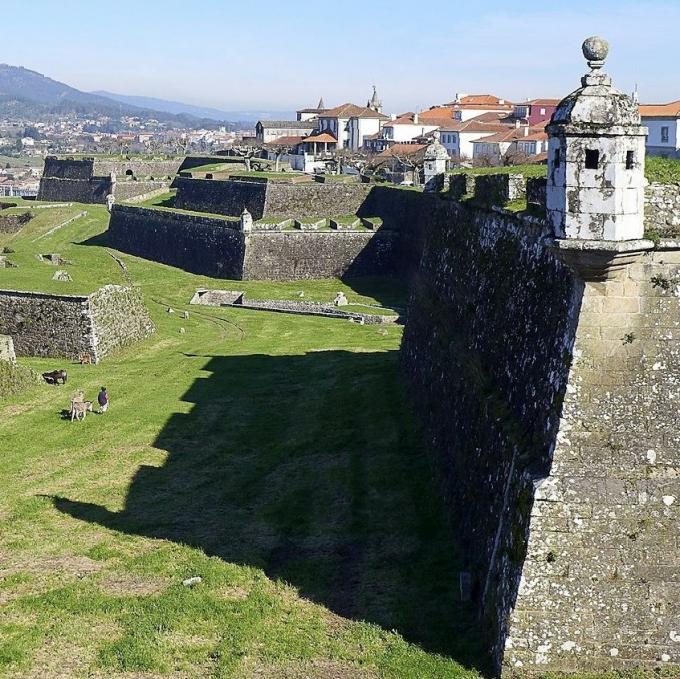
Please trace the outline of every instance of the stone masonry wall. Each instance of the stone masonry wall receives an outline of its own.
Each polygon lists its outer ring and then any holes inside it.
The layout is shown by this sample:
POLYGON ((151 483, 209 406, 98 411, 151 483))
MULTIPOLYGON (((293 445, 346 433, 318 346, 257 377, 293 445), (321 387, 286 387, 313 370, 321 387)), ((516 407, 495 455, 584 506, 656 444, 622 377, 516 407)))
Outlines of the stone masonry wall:
POLYGON ((112 185, 109 177, 98 177, 86 180, 49 177, 43 176, 40 181, 38 200, 45 201, 76 202, 98 204, 105 204, 107 195, 111 192, 112 185))
POLYGON ((111 246, 128 253, 181 268, 194 273, 224 278, 239 279, 242 274, 245 242, 243 234, 237 229, 237 223, 221 219, 168 211, 120 205, 115 205, 109 222, 108 238, 111 246))
POLYGON ((313 182, 296 184, 284 182, 256 182, 252 181, 191 179, 180 177, 173 183, 178 190, 175 202, 176 208, 235 216, 239 216, 245 206, 256 220, 265 217, 277 216, 294 217, 326 217, 357 213, 361 211, 374 187, 364 184, 324 183, 313 182))
POLYGON ((13 341, 11 336, 7 335, 0 335, 0 361, 7 361, 13 363, 16 361, 16 356, 13 341))
POLYGON ((140 289, 113 285, 108 285, 101 288, 89 297, 89 308, 94 329, 94 346, 97 360, 100 360, 118 348, 124 347, 148 337, 156 330, 143 301, 140 289))
POLYGON ((540 670, 593 671, 638 666, 675 668, 680 677, 680 447, 677 415, 680 410, 680 251, 661 249, 628 266, 617 279, 586 285, 560 429, 549 478, 539 486, 531 514, 531 528, 521 585, 510 625, 505 662, 507 673, 525 677, 540 670))
POLYGON ((248 236, 243 271, 243 280, 288 280, 387 275, 395 273, 396 253, 399 242, 399 233, 383 229, 377 232, 352 232, 346 231, 313 233, 296 231, 255 233, 248 236))
POLYGON ((268 184, 263 216, 325 217, 359 213, 373 187, 367 184, 323 183, 313 182, 303 184, 289 184, 282 182, 268 184))
POLYGON ((0 290, 0 333, 13 337, 16 354, 22 356, 61 357, 76 359, 80 353, 87 352, 94 356, 94 339, 86 296, 58 295, 39 293, 0 290))
POLYGON ((42 293, 0 290, 0 333, 12 336, 17 355, 62 358, 77 360, 81 353, 89 353, 95 361, 99 361, 116 348, 147 337, 154 328, 137 290, 120 286, 108 285, 89 296, 58 295, 42 293))
POLYGON ((175 206, 180 209, 226 215, 239 216, 245 206, 256 220, 264 217, 265 207, 265 194, 267 190, 267 183, 237 181, 233 180, 216 180, 194 179, 180 177, 175 180, 177 191, 175 206))
POLYGON ((680 235, 680 184, 665 184, 651 183, 645 189, 645 231, 653 232, 660 237, 668 237, 680 235))
POLYGON ((466 568, 473 576, 473 598, 481 613, 493 665, 500 666, 507 616, 513 604, 522 567, 534 479, 547 476, 564 393, 580 298, 579 284, 548 247, 548 232, 543 222, 441 201, 432 211, 420 269, 415 279, 402 348, 403 362, 414 407, 423 417, 427 436, 437 456, 454 525, 468 559, 466 568))
POLYGON ((124 201, 134 197, 149 194, 169 188, 169 181, 117 181, 115 185, 114 195, 117 201, 124 201))
POLYGON ((677 428, 680 394, 680 249, 670 240, 623 270, 619 279, 584 283, 554 256, 550 231, 539 221, 442 202, 433 210, 401 348, 409 390, 440 463, 455 531, 461 536, 473 582, 472 595, 479 608, 493 667, 505 676, 528 677, 551 671, 582 672, 634 667, 680 669, 680 549, 680 435, 677 428))
POLYGON ((24 214, 4 215, 0 215, 0 233, 11 234, 16 233, 22 229, 34 216, 29 212, 22 213, 24 214))

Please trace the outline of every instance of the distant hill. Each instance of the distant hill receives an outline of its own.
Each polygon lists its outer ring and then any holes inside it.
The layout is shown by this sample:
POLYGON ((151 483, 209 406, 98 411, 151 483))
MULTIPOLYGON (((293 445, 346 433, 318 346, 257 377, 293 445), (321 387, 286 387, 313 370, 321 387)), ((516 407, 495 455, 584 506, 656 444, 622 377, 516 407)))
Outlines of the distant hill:
POLYGON ((116 118, 123 116, 133 116, 154 119, 171 124, 193 127, 215 127, 215 119, 202 118, 185 113, 175 114, 153 108, 136 106, 115 100, 96 94, 86 93, 26 68, 0 64, 0 115, 35 117, 50 114, 66 115, 72 113, 94 117, 105 116, 116 118))
POLYGON ((206 118, 218 121, 234 121, 255 122, 259 120, 282 120, 295 119, 295 113, 288 111, 226 111, 208 107, 203 107, 180 102, 156 98, 113 93, 105 91, 96 91, 91 94, 105 97, 121 103, 139 107, 153 109, 173 114, 187 114, 201 118, 206 118))

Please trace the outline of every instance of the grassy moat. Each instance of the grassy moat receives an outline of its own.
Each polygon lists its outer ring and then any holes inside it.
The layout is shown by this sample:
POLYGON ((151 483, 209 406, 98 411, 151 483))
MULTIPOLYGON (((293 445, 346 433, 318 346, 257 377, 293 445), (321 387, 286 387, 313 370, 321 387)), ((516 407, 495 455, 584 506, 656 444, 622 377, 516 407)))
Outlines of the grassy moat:
MULTIPOLYGON (((115 252, 126 264, 132 281, 141 287, 158 330, 154 337, 91 367, 53 359, 19 359, 38 371, 64 367, 70 374, 66 386, 39 386, 0 402, 0 677, 264 677, 269 678, 480 677, 481 653, 473 614, 458 598, 459 553, 439 494, 436 475, 405 400, 398 369, 399 326, 363 326, 343 321, 187 305, 196 287, 246 290, 249 296, 330 301, 340 290, 352 301, 391 307, 405 304, 405 287, 387 280, 251 283, 209 279, 115 252), (93 399, 100 385, 109 387, 110 411, 74 424, 60 417, 75 390, 93 399), (182 582, 200 576, 194 587, 182 582)), ((124 283, 123 273, 105 246, 106 212, 100 206, 36 209, 36 218, 14 236, 0 235, 0 248, 9 247, 18 269, 0 269, 0 288, 87 293, 108 282, 124 283), (74 282, 51 281, 55 269, 34 256, 59 251, 74 282), (84 209, 88 215, 43 236, 84 209)))

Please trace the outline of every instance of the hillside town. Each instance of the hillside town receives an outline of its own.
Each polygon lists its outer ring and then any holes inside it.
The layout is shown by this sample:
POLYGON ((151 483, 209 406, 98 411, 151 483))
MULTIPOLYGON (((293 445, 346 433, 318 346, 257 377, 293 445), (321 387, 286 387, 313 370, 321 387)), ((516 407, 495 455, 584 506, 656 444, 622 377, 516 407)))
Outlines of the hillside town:
MULTIPOLYGON (((227 155, 246 148, 286 169, 307 173, 353 173, 369 168, 387 180, 407 184, 421 184, 425 150, 435 137, 447 151, 449 168, 522 165, 546 162, 547 136, 545 129, 560 100, 552 98, 536 98, 517 103, 495 95, 458 93, 450 101, 419 111, 386 113, 375 85, 364 106, 349 102, 327 108, 322 97, 316 106, 298 109, 294 120, 259 120, 254 127, 233 130, 224 125, 209 129, 181 129, 151 118, 123 116, 115 126, 108 117, 56 117, 52 120, 4 119, 0 124, 0 195, 37 196, 42 158, 51 155, 122 155, 177 156, 189 153, 227 155)), ((667 104, 640 104, 642 120, 649 130, 646 146, 648 154, 668 158, 680 158, 680 99, 667 104)))

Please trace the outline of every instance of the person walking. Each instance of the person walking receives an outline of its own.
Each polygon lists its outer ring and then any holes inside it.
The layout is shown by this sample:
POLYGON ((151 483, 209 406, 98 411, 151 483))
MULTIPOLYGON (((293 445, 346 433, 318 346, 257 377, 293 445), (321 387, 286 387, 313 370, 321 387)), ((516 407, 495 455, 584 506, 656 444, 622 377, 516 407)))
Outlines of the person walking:
POLYGON ((109 398, 108 393, 106 387, 102 386, 98 395, 99 412, 100 414, 104 413, 108 410, 109 402, 109 398))

